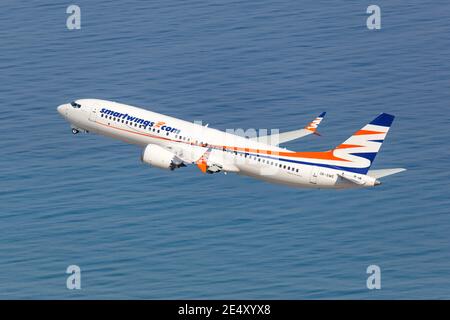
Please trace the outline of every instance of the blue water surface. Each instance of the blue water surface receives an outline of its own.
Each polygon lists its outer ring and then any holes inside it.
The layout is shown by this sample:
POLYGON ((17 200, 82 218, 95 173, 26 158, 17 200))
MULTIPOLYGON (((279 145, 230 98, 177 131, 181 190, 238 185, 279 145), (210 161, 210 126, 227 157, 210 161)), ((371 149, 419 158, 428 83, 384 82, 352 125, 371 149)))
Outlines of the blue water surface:
POLYGON ((66 29, 68 1, 28 1, 2 0, 0 20, 0 298, 117 299, 137 298, 154 299, 266 298, 275 299, 391 299, 450 298, 450 202, 449 197, 450 5, 448 1, 420 1, 376 0, 382 12, 382 29, 374 32, 366 28, 366 9, 373 1, 140 1, 75 0, 81 11, 81 30, 66 29), (194 166, 170 173, 140 164, 140 148, 96 135, 71 135, 69 125, 56 113, 56 106, 78 98, 99 98, 123 102, 192 121, 200 120, 216 128, 278 128, 285 131, 300 128, 324 110, 328 113, 320 128, 321 137, 311 136, 286 144, 288 148, 301 151, 324 151, 338 144, 382 111, 397 116, 373 168, 406 167, 406 172, 383 179, 383 185, 374 189, 338 191, 293 189, 231 174, 204 175, 194 166), (73 263, 82 269, 82 290, 66 289, 66 268, 73 263), (368 290, 366 268, 373 263, 381 267, 382 290, 368 290))

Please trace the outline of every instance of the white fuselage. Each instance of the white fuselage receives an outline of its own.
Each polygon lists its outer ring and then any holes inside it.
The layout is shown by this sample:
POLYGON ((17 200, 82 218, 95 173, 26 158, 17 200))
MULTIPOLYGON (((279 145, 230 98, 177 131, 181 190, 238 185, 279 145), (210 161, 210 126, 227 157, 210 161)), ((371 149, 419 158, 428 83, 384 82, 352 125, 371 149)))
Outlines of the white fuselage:
POLYGON ((371 180, 368 176, 355 173, 344 173, 340 170, 299 163, 288 154, 295 152, 272 145, 263 143, 243 137, 143 109, 110 101, 94 99, 84 99, 75 101, 81 106, 75 108, 69 104, 65 104, 58 107, 58 111, 74 128, 91 132, 117 139, 144 147, 150 145, 157 145, 166 149, 188 162, 195 163, 208 149, 212 150, 207 161, 211 163, 221 163, 223 172, 232 172, 257 178, 271 182, 299 187, 320 188, 349 188, 373 186, 376 179, 371 180), (342 179, 341 174, 351 175, 353 179, 358 179, 364 182, 360 185, 350 182, 346 179, 342 179))

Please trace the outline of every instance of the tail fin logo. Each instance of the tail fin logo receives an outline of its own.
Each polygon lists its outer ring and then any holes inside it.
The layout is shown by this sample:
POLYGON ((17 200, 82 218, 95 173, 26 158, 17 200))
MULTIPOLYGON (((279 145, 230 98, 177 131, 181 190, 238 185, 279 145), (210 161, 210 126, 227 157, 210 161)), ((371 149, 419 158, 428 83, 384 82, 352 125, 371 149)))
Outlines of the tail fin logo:
POLYGON ((164 125, 166 123, 162 121, 159 121, 159 123, 158 121, 154 127, 157 128, 158 128, 164 125))
POLYGON ((358 168, 363 169, 364 173, 368 171, 381 147, 393 121, 394 116, 383 113, 376 118, 371 122, 355 133, 348 139, 333 150, 333 155, 340 158, 350 161, 350 163, 353 168, 358 168))

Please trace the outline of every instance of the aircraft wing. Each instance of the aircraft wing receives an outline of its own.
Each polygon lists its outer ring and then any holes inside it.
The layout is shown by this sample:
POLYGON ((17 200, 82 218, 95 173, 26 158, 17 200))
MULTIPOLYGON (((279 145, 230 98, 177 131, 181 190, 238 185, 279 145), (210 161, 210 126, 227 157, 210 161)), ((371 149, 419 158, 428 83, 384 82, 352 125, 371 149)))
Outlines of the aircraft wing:
POLYGON ((305 127, 306 128, 276 134, 251 138, 253 140, 271 145, 277 146, 282 143, 283 143, 304 137, 308 135, 313 134, 319 135, 317 132, 317 128, 327 112, 323 112, 305 127))

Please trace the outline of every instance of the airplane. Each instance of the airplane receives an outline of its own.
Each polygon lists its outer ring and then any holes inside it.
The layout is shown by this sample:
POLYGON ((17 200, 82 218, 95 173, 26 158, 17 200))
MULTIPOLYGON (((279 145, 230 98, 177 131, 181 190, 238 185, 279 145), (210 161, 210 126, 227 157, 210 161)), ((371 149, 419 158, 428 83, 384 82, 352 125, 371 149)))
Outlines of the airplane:
POLYGON ((317 129, 325 115, 325 111, 302 129, 256 137, 248 137, 229 132, 222 131, 199 124, 186 121, 140 108, 111 101, 96 99, 80 99, 57 107, 57 112, 71 124, 73 135, 82 132, 90 132, 106 136, 143 147, 141 162, 162 169, 173 170, 190 165, 195 165, 204 173, 234 173, 288 186, 306 188, 331 189, 365 188, 381 185, 380 178, 407 170, 400 168, 370 170, 371 166, 387 134, 394 119, 393 115, 382 113, 339 145, 327 151, 299 152, 280 147, 284 143, 313 134, 319 135, 317 129))

